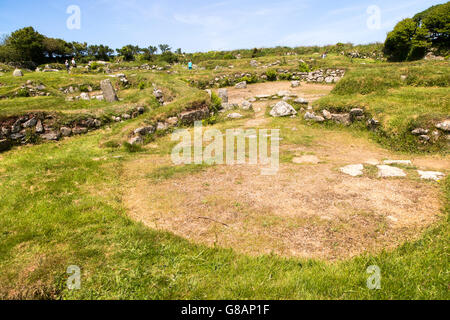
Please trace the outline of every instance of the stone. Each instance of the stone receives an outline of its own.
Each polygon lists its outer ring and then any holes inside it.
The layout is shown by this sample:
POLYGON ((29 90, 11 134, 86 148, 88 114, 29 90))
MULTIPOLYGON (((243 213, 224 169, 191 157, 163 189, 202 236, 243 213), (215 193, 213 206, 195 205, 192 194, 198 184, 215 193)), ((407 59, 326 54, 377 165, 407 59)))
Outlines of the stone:
POLYGON ((331 120, 332 116, 330 112, 324 109, 322 112, 323 116, 326 120, 331 120))
POLYGON ((222 103, 222 105, 221 106, 224 111, 232 110, 240 108, 239 107, 239 105, 235 103, 222 103))
POLYGON ((318 164, 320 161, 318 157, 313 155, 304 155, 306 156, 297 157, 293 158, 292 162, 296 164, 318 164))
POLYGON ((167 130, 169 126, 168 125, 167 123, 159 122, 157 124, 156 130, 159 131, 163 131, 167 130))
POLYGON ((246 89, 247 87, 247 83, 246 81, 243 81, 238 83, 235 85, 236 90, 237 89, 246 89))
POLYGON ((163 92, 161 90, 157 89, 156 88, 153 92, 153 96, 154 94, 155 98, 160 99, 162 99, 164 96, 163 92))
POLYGON ((104 96, 102 95, 99 95, 95 96, 95 99, 99 101, 103 101, 104 100, 104 96))
POLYGON ((19 69, 15 69, 13 73, 13 76, 16 77, 22 77, 24 76, 22 71, 19 69))
POLYGON ((331 117, 332 115, 331 119, 337 123, 340 124, 348 126, 351 124, 351 117, 349 113, 344 113, 346 114, 332 114, 331 117))
POLYGON ((139 114, 143 114, 145 112, 145 108, 143 107, 138 107, 137 110, 139 114))
POLYGON ((213 90, 209 89, 204 90, 207 92, 210 98, 212 97, 212 91, 213 90))
POLYGON ((253 108, 252 102, 251 104, 250 102, 246 100, 242 102, 241 108, 244 110, 252 110, 253 108))
POLYGON ((395 164, 400 165, 413 166, 412 161, 408 160, 386 160, 382 162, 386 165, 391 165, 395 164))
POLYGON ((76 127, 72 129, 72 133, 75 135, 84 134, 88 132, 88 128, 84 127, 76 127))
POLYGON ((97 128, 101 127, 102 123, 100 120, 96 119, 94 119, 93 122, 93 126, 97 128))
POLYGON ((45 140, 51 141, 55 141, 59 140, 59 136, 60 137, 58 133, 52 132, 51 132, 41 135, 41 138, 45 140))
POLYGON ((323 117, 315 115, 315 113, 313 112, 306 112, 304 118, 307 121, 314 121, 319 122, 323 122, 326 120, 323 117))
POLYGON ((218 91, 218 95, 220 99, 221 99, 223 103, 228 103, 228 90, 226 89, 219 89, 218 91))
POLYGON ((425 135, 429 133, 429 130, 421 128, 418 128, 414 130, 411 133, 414 135, 425 135))
POLYGON ((143 144, 144 140, 141 136, 139 136, 131 138, 128 142, 129 144, 134 145, 143 144))
POLYGON ((238 113, 232 113, 227 116, 227 117, 231 119, 239 119, 243 117, 244 116, 238 113))
POLYGON ((22 133, 13 133, 15 134, 11 134, 10 138, 13 140, 19 140, 25 137, 26 136, 22 133))
POLYGON ((325 80, 326 83, 329 84, 333 83, 335 81, 334 77, 328 76, 330 77, 326 77, 325 80))
POLYGON ((38 119, 35 130, 37 134, 38 133, 39 134, 44 132, 44 128, 40 119, 39 121, 38 119))
POLYGON ((90 100, 90 97, 88 93, 87 93, 84 92, 80 94, 80 99, 82 100, 86 100, 86 101, 90 100))
POLYGON ((176 126, 178 123, 178 118, 176 117, 171 117, 167 119, 167 123, 171 126, 176 126))
POLYGON ((294 88, 300 87, 301 85, 300 81, 291 81, 291 87, 294 88))
POLYGON ((36 126, 37 122, 37 119, 35 118, 33 118, 29 120, 22 124, 23 128, 28 128, 36 126))
POLYGON ((442 122, 437 124, 436 127, 437 128, 443 131, 449 132, 450 130, 450 119, 448 119, 442 122))
POLYGON ((420 135, 419 138, 421 141, 427 142, 431 140, 431 138, 427 135, 420 135))
POLYGON ((11 131, 14 135, 14 133, 18 133, 22 128, 20 120, 18 120, 12 125, 11 130, 11 131))
POLYGON ((342 168, 340 168, 340 170, 341 172, 354 177, 363 175, 363 172, 364 168, 363 164, 356 164, 354 165, 349 165, 342 168))
POLYGON ((147 126, 145 127, 141 127, 134 130, 134 134, 137 135, 145 136, 151 134, 152 134, 156 131, 155 127, 151 126, 147 126))
POLYGON ((278 97, 284 97, 288 96, 287 97, 291 96, 291 92, 287 91, 279 91, 277 94, 278 97))
POLYGON ((272 96, 270 95, 258 95, 254 97, 258 100, 268 99, 272 96))
POLYGON ((367 127, 371 130, 375 130, 380 126, 380 122, 377 120, 373 118, 367 121, 367 127))
POLYGON ((5 139, 0 139, 0 152, 6 151, 10 149, 11 148, 11 144, 9 140, 5 139))
POLYGON ((259 63, 255 60, 251 60, 250 63, 251 66, 254 67, 258 67, 259 63))
POLYGON ((270 113, 271 116, 274 117, 279 117, 292 116, 297 114, 297 112, 291 105, 284 101, 280 101, 274 106, 270 113))
POLYGON ((441 172, 429 171, 421 171, 419 170, 417 171, 420 176, 421 179, 428 180, 440 181, 441 179, 445 177, 445 174, 441 172))
POLYGON ((303 98, 302 99, 301 97, 296 99, 295 98, 294 103, 307 105, 309 102, 303 98))
POLYGON ((182 112, 179 117, 180 121, 181 124, 186 125, 192 125, 195 121, 199 121, 208 118, 210 114, 209 111, 208 107, 203 107, 205 108, 200 109, 182 112))
POLYGON ((248 98, 247 101, 251 103, 255 102, 258 100, 254 97, 250 97, 252 98, 248 98))
POLYGON ((352 110, 351 108, 350 114, 352 118, 355 118, 364 116, 364 110, 359 108, 353 108, 352 110))
POLYGON ((67 127, 61 127, 60 131, 62 136, 65 137, 69 137, 72 133, 72 129, 67 127))
POLYGON ((378 173, 378 177, 380 178, 393 177, 406 177, 406 174, 402 169, 386 165, 378 165, 377 167, 379 171, 378 173))
POLYGON ((131 116, 129 114, 124 113, 124 115, 123 113, 121 117, 123 120, 127 120, 131 119, 131 116))
POLYGON ((106 101, 111 103, 112 102, 118 101, 118 98, 111 82, 109 79, 107 79, 100 82, 100 85, 104 98, 106 101))

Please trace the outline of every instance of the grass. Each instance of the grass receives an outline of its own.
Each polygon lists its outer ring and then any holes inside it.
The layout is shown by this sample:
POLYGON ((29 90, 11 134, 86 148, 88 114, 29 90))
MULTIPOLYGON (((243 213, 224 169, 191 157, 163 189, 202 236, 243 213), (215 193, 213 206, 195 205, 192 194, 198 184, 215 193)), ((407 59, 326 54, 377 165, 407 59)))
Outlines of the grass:
MULTIPOLYGON (((56 144, 47 144, 16 149, 2 156, 0 218, 2 222, 0 229, 2 244, 0 251, 1 298, 102 299, 363 299, 448 299, 448 219, 444 219, 440 225, 426 233, 420 241, 406 244, 392 252, 384 252, 376 256, 365 256, 333 264, 319 261, 298 259, 283 259, 276 256, 249 257, 235 254, 232 250, 211 249, 193 244, 169 234, 150 230, 126 217, 121 201, 120 177, 122 165, 131 156, 119 151, 112 151, 99 147, 100 135, 91 134, 56 144), (82 268, 82 288, 78 291, 70 291, 65 288, 66 268, 74 263, 82 268), (367 266, 375 264, 381 267, 382 273, 382 290, 369 291, 365 286, 367 266), (92 160, 99 158, 107 159, 102 161, 92 160)), ((446 199, 445 216, 449 213, 450 181, 448 177, 443 186, 446 199)), ((170 170, 161 169, 165 177, 170 170)))

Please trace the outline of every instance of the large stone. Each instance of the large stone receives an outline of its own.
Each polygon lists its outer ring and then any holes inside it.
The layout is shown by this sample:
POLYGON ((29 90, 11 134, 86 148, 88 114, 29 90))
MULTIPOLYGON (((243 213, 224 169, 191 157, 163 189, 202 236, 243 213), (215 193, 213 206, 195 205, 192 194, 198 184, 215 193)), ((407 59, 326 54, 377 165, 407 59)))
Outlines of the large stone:
POLYGON ((419 170, 417 171, 420 176, 421 179, 428 180, 433 180, 438 181, 445 177, 445 174, 441 172, 427 171, 421 171, 419 170))
POLYGON ((247 83, 246 81, 243 81, 238 83, 235 85, 236 90, 237 89, 246 89, 247 87, 247 83))
POLYGON ((284 101, 280 101, 274 106, 270 113, 271 116, 274 117, 279 117, 292 116, 297 114, 297 112, 291 105, 284 101))
POLYGON ((377 167, 379 171, 378 173, 378 177, 380 178, 393 177, 404 177, 407 175, 406 174, 402 169, 386 165, 378 165, 377 167))
POLYGON ((227 117, 231 119, 239 119, 243 117, 244 116, 238 113, 232 113, 227 116, 227 117))
POLYGON ((306 112, 304 118, 305 120, 310 121, 323 122, 326 120, 323 117, 315 115, 313 112, 306 112))
POLYGON ((342 168, 340 168, 340 171, 348 175, 355 177, 363 175, 364 166, 361 164, 358 164, 354 165, 349 165, 342 168))
POLYGON ((309 102, 303 98, 300 97, 300 98, 295 99, 294 102, 295 103, 307 105, 309 102))
POLYGON ((153 134, 156 130, 156 128, 152 126, 147 126, 145 127, 141 127, 134 130, 134 134, 137 135, 145 136, 151 134, 153 134))
POLYGON ((192 125, 195 121, 199 121, 208 118, 210 114, 209 115, 209 110, 207 107, 203 107, 205 108, 200 109, 182 112, 180 115, 180 123, 184 125, 192 125))
POLYGON ((228 103, 228 90, 226 89, 219 89, 218 91, 218 95, 219 97, 222 101, 222 103, 228 103))
POLYGON ((6 139, 0 139, 0 152, 6 151, 10 149, 11 146, 10 141, 9 141, 6 139))
POLYGON ((82 127, 76 127, 72 129, 72 133, 75 135, 84 134, 88 132, 88 128, 82 127))
POLYGON ((80 99, 83 100, 89 101, 90 99, 90 97, 88 93, 84 92, 80 94, 80 99))
POLYGON ((67 127, 61 127, 60 131, 62 136, 65 137, 69 137, 72 133, 72 129, 67 127))
POLYGON ((450 130, 450 119, 446 120, 442 122, 437 124, 436 127, 437 128, 444 131, 449 132, 450 130))
POLYGON ((23 72, 19 69, 15 69, 13 73, 13 76, 16 77, 23 77, 23 72))
POLYGON ((411 133, 414 135, 425 135, 429 133, 429 130, 422 128, 418 128, 414 129, 411 133))
POLYGON ((37 123, 37 119, 35 118, 33 118, 29 120, 22 124, 23 127, 26 128, 34 127, 37 123))
POLYGON ((322 112, 323 116, 326 120, 331 120, 332 116, 330 112, 324 109, 322 112))
POLYGON ((44 132, 44 128, 40 119, 39 121, 38 119, 35 130, 37 134, 38 133, 39 134, 44 132))
POLYGON ((300 81, 291 81, 291 87, 294 88, 300 87, 301 84, 300 81))
POLYGON ((253 109, 253 107, 252 103, 246 100, 242 102, 241 108, 244 110, 249 110, 253 109))
POLYGON ((132 145, 136 145, 143 144, 144 140, 141 136, 137 136, 132 138, 127 142, 132 145))
POLYGON ((332 114, 331 117, 332 120, 339 124, 342 124, 347 126, 351 124, 351 118, 350 114, 346 113, 344 114, 332 114))
POLYGON ((48 132, 50 133, 47 133, 43 135, 41 135, 41 138, 45 140, 52 141, 54 141, 59 140, 59 136, 60 137, 58 133, 52 132, 48 132))
POLYGON ((113 102, 118 101, 118 98, 110 80, 108 79, 101 81, 100 85, 104 98, 107 102, 113 102))

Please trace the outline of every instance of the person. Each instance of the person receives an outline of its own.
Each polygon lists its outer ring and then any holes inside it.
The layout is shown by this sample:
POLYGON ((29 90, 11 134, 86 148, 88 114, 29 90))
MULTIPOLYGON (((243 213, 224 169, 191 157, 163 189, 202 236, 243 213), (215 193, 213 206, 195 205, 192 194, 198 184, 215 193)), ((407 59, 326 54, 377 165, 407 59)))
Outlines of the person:
POLYGON ((67 61, 66 59, 65 64, 68 74, 70 71, 70 65, 68 60, 67 61))
POLYGON ((193 65, 192 61, 189 61, 188 65, 188 69, 191 70, 193 69, 193 65))
POLYGON ((75 58, 72 58, 71 64, 72 62, 72 67, 76 68, 77 67, 76 63, 75 58))

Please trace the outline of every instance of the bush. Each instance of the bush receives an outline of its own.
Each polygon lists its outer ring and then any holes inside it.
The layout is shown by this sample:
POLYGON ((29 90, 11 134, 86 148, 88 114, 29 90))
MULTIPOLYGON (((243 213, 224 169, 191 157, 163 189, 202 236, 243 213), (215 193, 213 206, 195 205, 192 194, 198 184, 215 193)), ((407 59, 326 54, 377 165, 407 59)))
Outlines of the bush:
POLYGON ((279 75, 279 79, 282 80, 291 80, 293 75, 290 73, 283 73, 279 75))
POLYGON ((307 73, 311 72, 310 67, 304 62, 299 62, 299 71, 302 72, 309 72, 307 73))
POLYGON ((221 108, 222 102, 222 100, 218 95, 213 92, 212 91, 211 100, 211 111, 218 112, 222 107, 221 108))
POLYGON ((138 85, 138 89, 141 90, 145 89, 146 85, 145 82, 141 81, 138 85))
POLYGON ((267 70, 266 72, 267 80, 270 81, 276 81, 277 79, 277 72, 275 70, 271 69, 272 70, 267 70))

